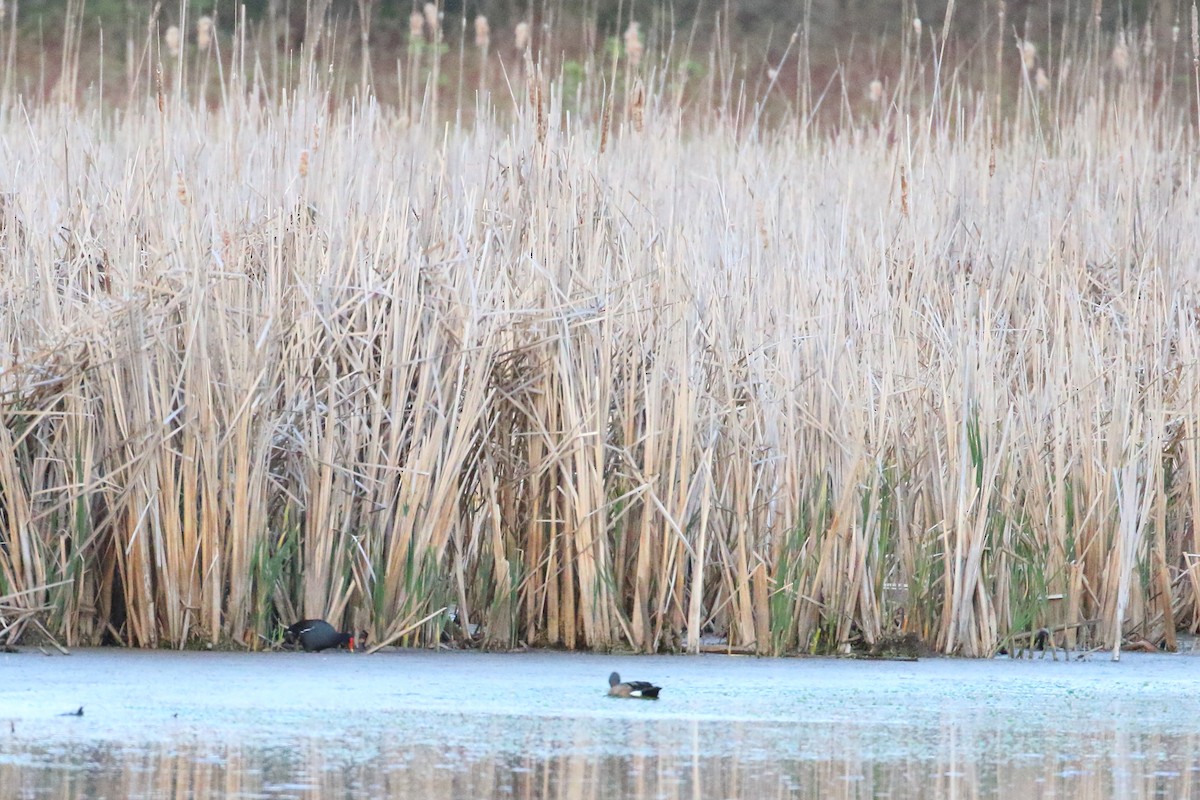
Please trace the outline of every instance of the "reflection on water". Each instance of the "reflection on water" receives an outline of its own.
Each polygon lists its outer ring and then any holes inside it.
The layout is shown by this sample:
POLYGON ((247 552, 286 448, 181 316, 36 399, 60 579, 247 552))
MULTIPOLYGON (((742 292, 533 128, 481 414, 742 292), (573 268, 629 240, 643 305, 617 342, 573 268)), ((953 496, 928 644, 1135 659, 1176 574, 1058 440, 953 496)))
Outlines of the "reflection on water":
POLYGON ((292 735, 285 746, 251 741, 220 743, 188 730, 146 747, 111 741, 65 741, 49 747, 42 736, 26 741, 16 733, 0 733, 0 798, 373 797, 470 798, 678 798, 1081 797, 1172 798, 1200 796, 1200 766, 1196 734, 1174 735, 1128 731, 1010 730, 1000 718, 987 723, 952 718, 939 728, 916 731, 904 725, 826 723, 791 726, 707 721, 499 718, 489 720, 482 740, 475 731, 456 744, 453 729, 440 744, 405 742, 374 726, 365 734, 344 731, 332 736, 292 735))

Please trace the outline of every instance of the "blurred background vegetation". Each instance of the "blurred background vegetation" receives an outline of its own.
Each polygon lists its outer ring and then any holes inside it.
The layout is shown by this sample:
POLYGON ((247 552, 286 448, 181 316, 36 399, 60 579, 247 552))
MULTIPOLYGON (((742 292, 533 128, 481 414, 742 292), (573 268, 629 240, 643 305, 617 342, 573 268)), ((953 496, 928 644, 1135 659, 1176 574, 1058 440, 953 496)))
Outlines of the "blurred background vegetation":
MULTIPOLYGON (((648 79, 681 73, 698 82, 716 74, 737 94, 800 107, 810 91, 839 101, 817 103, 820 118, 836 117, 880 88, 894 86, 907 58, 943 64, 948 72, 990 76, 981 84, 1005 105, 1020 94, 1023 80, 1054 81, 1071 68, 1069 53, 1097 55, 1131 45, 1145 54, 1158 46, 1170 51, 1170 59, 1190 56, 1190 1, 1179 0, 958 0, 949 19, 945 0, 403 0, 0 0, 6 36, 0 37, 0 92, 34 99, 99 97, 109 104, 127 102, 139 89, 188 86, 187 95, 216 107, 222 100, 223 77, 246 67, 254 72, 254 90, 273 94, 319 62, 335 96, 366 89, 384 105, 410 109, 437 94, 468 95, 488 88, 494 97, 510 96, 512 76, 522 71, 527 52, 547 75, 562 75, 568 96, 590 75, 605 75, 618 61, 648 79), (480 48, 475 26, 480 15, 487 18, 491 31, 480 48), (623 59, 631 35, 646 58, 623 59), (426 18, 437 17, 436 34, 426 18)), ((1151 87, 1187 96, 1189 84, 1186 70, 1161 75, 1151 87)), ((933 69, 914 78, 928 85, 933 69)))
MULTIPOLYGON (((760 37, 774 30, 790 31, 803 24, 807 15, 813 35, 852 32, 873 37, 896 29, 915 15, 934 27, 943 24, 947 8, 945 0, 810 0, 676 0, 670 3, 647 0, 445 0, 437 5, 448 19, 486 15, 494 27, 516 24, 521 19, 591 20, 603 31, 617 31, 630 18, 642 20, 658 19, 680 28, 712 25, 718 17, 731 20, 730 33, 760 37)), ((1093 13, 1093 0, 1006 0, 977 0, 957 3, 953 18, 963 33, 997 24, 999 6, 1005 5, 1006 23, 1019 29, 1026 25, 1045 30, 1086 19, 1093 13)), ((228 24, 243 6, 249 20, 285 19, 302 28, 307 7, 323 5, 323 0, 190 0, 189 15, 207 14, 228 24)), ((1150 18, 1169 25, 1181 19, 1186 26, 1189 6, 1177 0, 1102 0, 1101 16, 1106 27, 1141 25, 1150 18)), ((362 4, 370 7, 375 29, 382 34, 406 32, 408 16, 424 4, 405 0, 324 0, 335 18, 349 19, 357 15, 362 4)), ((83 16, 88 28, 117 28, 146 21, 153 4, 146 0, 85 0, 83 16)), ((18 8, 23 31, 53 31, 65 18, 70 5, 79 5, 81 0, 9 0, 8 6, 18 8)), ((181 3, 163 2, 160 17, 166 25, 179 20, 181 3)))

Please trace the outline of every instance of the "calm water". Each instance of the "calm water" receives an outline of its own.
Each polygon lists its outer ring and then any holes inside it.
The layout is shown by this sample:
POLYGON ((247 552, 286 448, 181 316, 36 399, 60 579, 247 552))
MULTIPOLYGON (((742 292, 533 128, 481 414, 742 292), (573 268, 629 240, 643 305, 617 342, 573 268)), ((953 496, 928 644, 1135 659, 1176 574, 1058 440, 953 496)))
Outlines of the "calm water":
POLYGON ((614 657, 552 653, 505 655, 405 652, 374 654, 223 654, 84 650, 62 658, 29 653, 0 657, 0 798, 360 797, 521 798, 1200 797, 1200 657, 1125 653, 1122 662, 924 660, 918 663, 801 659, 614 657), (659 702, 609 699, 604 695, 610 670, 665 686, 659 702), (83 704, 84 717, 57 716, 83 704))

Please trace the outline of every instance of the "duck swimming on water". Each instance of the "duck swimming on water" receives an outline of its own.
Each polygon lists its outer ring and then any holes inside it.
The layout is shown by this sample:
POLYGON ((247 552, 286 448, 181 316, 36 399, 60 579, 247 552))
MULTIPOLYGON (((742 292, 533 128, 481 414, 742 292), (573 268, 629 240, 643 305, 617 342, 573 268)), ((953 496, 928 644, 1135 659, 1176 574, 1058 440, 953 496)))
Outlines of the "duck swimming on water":
POLYGON ((610 674, 609 681, 610 688, 608 694, 613 697, 648 699, 657 699, 661 688, 648 682, 640 681, 630 681, 622 682, 618 673, 614 672, 610 674))

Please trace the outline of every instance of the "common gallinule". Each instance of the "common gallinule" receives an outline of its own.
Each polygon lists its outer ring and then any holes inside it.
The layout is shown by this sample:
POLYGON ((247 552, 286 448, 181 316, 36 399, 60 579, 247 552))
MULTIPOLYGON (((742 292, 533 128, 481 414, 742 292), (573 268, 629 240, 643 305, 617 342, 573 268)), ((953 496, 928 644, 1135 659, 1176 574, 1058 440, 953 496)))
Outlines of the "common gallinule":
POLYGON ((295 623, 287 628, 285 632, 285 640, 289 643, 299 643, 306 652, 318 652, 327 648, 346 647, 353 652, 355 648, 355 638, 353 634, 344 632, 339 632, 327 622, 321 619, 307 619, 295 623))
POLYGON ((632 681, 622 682, 618 673, 613 671, 609 678, 610 688, 608 694, 614 697, 649 699, 657 699, 661 688, 648 682, 640 681, 632 681))

